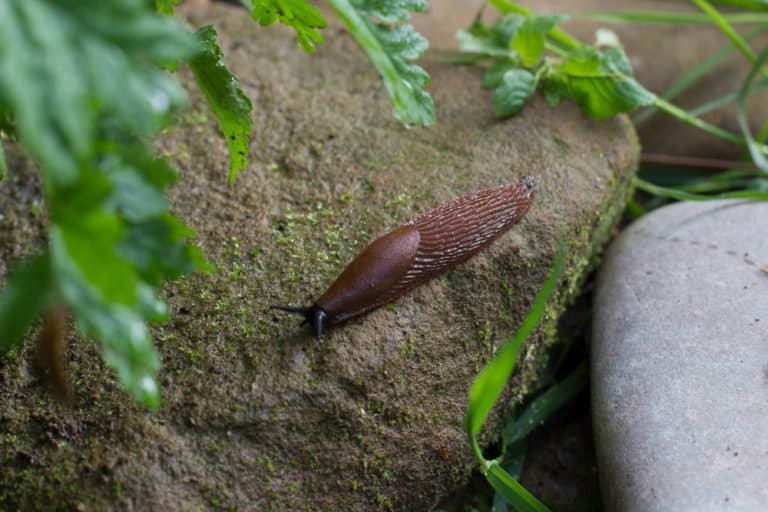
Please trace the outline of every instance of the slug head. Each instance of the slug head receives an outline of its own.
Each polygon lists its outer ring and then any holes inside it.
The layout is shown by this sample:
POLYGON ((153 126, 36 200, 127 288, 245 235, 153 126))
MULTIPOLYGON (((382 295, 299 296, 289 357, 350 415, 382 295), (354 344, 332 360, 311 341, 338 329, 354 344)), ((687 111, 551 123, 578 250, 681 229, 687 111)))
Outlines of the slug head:
POLYGON ((313 328, 317 339, 319 340, 322 338, 323 330, 327 315, 323 309, 315 305, 308 308, 272 305, 269 309, 284 311, 301 315, 305 318, 300 325, 310 324, 313 328))

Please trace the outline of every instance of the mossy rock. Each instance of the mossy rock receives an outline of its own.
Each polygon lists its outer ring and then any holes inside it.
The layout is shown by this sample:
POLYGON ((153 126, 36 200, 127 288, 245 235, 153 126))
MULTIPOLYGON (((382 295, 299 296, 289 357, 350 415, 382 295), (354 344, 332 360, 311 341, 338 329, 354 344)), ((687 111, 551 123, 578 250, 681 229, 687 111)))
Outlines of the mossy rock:
MULTIPOLYGON (((183 12, 194 25, 215 23, 228 61, 255 105, 251 162, 233 186, 228 186, 226 146, 196 91, 182 123, 165 136, 159 148, 182 172, 171 194, 174 211, 198 231, 197 243, 218 268, 218 273, 189 276, 163 289, 173 313, 171 321, 153 331, 162 359, 163 404, 157 412, 143 411, 118 389, 92 341, 74 338, 67 355, 77 400, 71 410, 56 405, 42 386, 29 342, 0 361, 0 503, 7 508, 165 509, 314 510, 425 510, 465 480, 475 463, 461 426, 470 382, 508 334, 518 327, 547 273, 559 240, 568 244, 567 270, 540 329, 527 341, 507 396, 516 404, 530 388, 553 337, 555 320, 578 289, 624 208, 638 156, 636 137, 626 117, 600 122, 585 119, 570 102, 551 108, 538 96, 515 118, 497 123, 479 69, 451 66, 428 56, 423 61, 431 76, 439 123, 431 129, 407 128, 392 119, 390 103, 381 81, 354 41, 336 25, 324 30, 326 41, 314 56, 301 53, 290 30, 253 24, 242 10, 217 6, 183 12), (320 343, 292 317, 270 311, 269 304, 309 305, 365 244, 415 215, 466 192, 516 180, 523 175, 534 175, 538 184, 537 202, 523 220, 477 257, 389 305, 331 330, 320 343)), ((0 267, 43 244, 39 188, 32 165, 14 147, 7 148, 11 174, 0 186, 0 212, 3 216, 0 267)))

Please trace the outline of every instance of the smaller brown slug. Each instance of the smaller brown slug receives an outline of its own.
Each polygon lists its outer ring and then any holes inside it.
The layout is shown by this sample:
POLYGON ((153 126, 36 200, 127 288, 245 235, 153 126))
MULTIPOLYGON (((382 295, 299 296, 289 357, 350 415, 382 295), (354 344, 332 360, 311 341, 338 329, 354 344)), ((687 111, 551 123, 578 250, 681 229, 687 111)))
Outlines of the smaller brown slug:
POLYGON ((469 258, 487 246, 519 220, 531 208, 535 195, 533 177, 527 176, 515 183, 468 193, 417 217, 393 231, 378 238, 360 253, 342 272, 323 295, 308 307, 270 306, 274 309, 304 315, 303 325, 307 323, 313 327, 317 338, 321 338, 324 327, 336 325, 394 300, 410 290, 443 273, 469 258))

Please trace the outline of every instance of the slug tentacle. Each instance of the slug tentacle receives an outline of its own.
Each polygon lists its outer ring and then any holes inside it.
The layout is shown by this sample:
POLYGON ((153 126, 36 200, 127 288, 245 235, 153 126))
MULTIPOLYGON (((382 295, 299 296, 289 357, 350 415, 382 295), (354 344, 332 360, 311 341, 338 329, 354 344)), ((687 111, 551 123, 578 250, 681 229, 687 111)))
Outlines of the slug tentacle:
POLYGON ((304 315, 308 313, 310 308, 302 307, 294 307, 288 306, 272 305, 269 309, 277 310, 304 315))
POLYGON ((332 326, 387 303, 464 261, 491 243, 521 218, 531 206, 535 195, 533 178, 526 177, 516 183, 469 193, 416 217, 399 228, 377 239, 349 264, 324 294, 309 308, 277 306, 271 308, 301 314, 313 326, 317 337, 321 337, 324 325, 332 326))

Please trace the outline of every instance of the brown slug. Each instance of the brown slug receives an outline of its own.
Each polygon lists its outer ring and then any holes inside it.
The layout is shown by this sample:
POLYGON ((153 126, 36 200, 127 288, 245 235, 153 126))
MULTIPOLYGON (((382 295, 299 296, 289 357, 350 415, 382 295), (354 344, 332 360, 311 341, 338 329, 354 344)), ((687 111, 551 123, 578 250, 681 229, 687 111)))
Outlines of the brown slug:
POLYGON ((270 306, 274 309, 300 314, 305 317, 302 325, 308 323, 313 326, 318 340, 322 335, 324 327, 338 324, 394 300, 410 290, 466 260, 488 245, 520 219, 531 207, 535 195, 533 177, 527 176, 516 183, 468 193, 417 217, 391 232, 378 238, 359 254, 342 272, 323 295, 309 307, 270 306))

